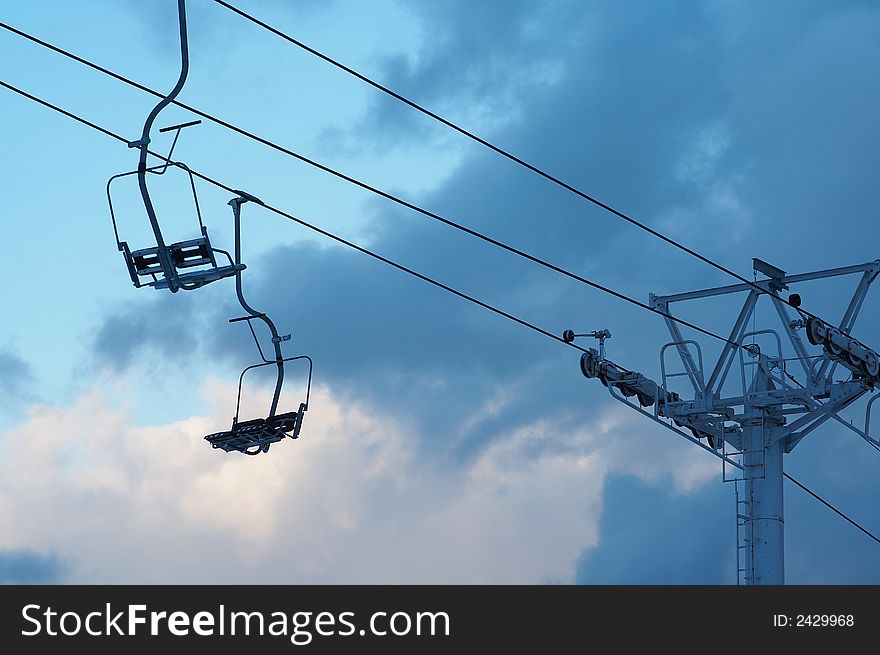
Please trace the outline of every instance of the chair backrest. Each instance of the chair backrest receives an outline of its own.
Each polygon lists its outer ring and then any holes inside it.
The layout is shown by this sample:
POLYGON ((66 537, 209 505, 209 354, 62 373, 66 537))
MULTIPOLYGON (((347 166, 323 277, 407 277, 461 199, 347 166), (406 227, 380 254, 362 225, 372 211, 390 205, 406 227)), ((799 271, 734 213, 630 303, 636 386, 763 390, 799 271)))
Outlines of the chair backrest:
MULTIPOLYGON (((187 288, 197 288, 214 281, 228 277, 244 269, 245 265, 235 265, 230 261, 230 265, 218 266, 213 248, 210 242, 206 228, 202 225, 202 236, 197 238, 174 243, 167 246, 168 259, 174 267, 176 271, 187 270, 177 275, 179 281, 187 288)), ((159 289, 168 288, 169 285, 161 265, 160 249, 156 246, 131 252, 126 242, 119 242, 132 281, 136 287, 147 285, 159 289)))
POLYGON ((170 258, 175 267, 179 269, 210 265, 212 268, 217 266, 212 249, 206 235, 204 237, 176 243, 172 244, 168 247, 170 258))

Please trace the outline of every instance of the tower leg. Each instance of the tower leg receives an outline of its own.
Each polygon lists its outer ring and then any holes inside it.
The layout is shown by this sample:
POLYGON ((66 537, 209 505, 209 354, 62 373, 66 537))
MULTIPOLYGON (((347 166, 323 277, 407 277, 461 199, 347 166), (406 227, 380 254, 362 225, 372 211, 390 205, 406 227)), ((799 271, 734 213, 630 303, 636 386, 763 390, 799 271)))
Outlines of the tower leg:
POLYGON ((774 429, 763 421, 760 415, 743 430, 743 461, 745 466, 746 508, 749 526, 747 532, 749 540, 746 550, 746 574, 748 583, 758 585, 784 585, 784 517, 783 494, 783 444, 781 439, 773 440, 774 429))

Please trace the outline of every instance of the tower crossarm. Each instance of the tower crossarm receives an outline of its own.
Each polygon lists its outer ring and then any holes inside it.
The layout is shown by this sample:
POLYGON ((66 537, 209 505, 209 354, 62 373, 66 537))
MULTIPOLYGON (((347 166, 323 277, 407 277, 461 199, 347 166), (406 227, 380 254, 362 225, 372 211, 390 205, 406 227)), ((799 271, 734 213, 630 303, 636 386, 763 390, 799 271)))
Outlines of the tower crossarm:
POLYGON ((790 452, 803 438, 829 420, 836 417, 838 413, 846 408, 870 391, 870 388, 860 381, 856 380, 834 384, 831 397, 828 401, 822 404, 814 401, 811 408, 798 419, 778 430, 776 436, 784 441, 786 452, 790 452))

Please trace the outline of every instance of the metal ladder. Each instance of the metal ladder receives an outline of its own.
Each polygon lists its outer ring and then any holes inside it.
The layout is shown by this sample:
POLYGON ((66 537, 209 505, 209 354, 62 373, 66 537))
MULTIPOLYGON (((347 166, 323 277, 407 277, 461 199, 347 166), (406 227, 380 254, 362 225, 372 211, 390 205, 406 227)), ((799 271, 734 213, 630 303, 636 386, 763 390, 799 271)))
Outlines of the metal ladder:
MULTIPOLYGON (((746 476, 751 473, 744 469, 735 471, 741 475, 729 475, 729 467, 723 466, 723 483, 733 482, 735 493, 736 535, 736 567, 737 585, 751 585, 754 577, 754 567, 747 564, 754 559, 748 556, 748 550, 752 548, 752 524, 749 517, 749 504, 748 499, 744 499, 746 486, 746 476), (742 483, 742 491, 740 487, 742 483)), ((744 460, 744 451, 733 447, 725 441, 723 453, 726 457, 737 460, 742 466, 744 460)))
POLYGON ((748 549, 752 549, 752 523, 747 512, 749 504, 748 500, 741 500, 740 483, 745 487, 745 480, 741 478, 734 480, 736 503, 736 549, 737 585, 751 585, 754 578, 754 557, 749 557, 748 549))
POLYGON ((764 462, 763 458, 764 450, 762 446, 761 451, 761 458, 749 458, 757 463, 750 465, 745 464, 747 451, 742 449, 735 452, 743 466, 742 477, 726 479, 734 482, 736 505, 736 537, 737 585, 749 585, 754 583, 753 529, 750 517, 750 499, 746 497, 747 481, 751 479, 760 479, 764 477, 764 462), (742 483, 742 492, 739 488, 742 483))

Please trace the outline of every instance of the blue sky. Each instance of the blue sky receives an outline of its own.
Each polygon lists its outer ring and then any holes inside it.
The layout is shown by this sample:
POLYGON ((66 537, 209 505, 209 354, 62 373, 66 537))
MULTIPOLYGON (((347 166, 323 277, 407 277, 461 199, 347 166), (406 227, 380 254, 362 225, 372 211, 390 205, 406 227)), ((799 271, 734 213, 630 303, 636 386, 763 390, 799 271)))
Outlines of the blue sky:
MULTIPOLYGON (((39 582, 453 582, 728 583, 734 581, 734 489, 723 482, 715 459, 613 403, 602 386, 579 375, 577 353, 254 207, 244 207, 247 296, 293 336, 287 352, 315 358, 315 395, 300 438, 253 459, 212 451, 200 438, 229 424, 239 370, 256 359, 248 334, 225 322, 239 313, 228 279, 187 295, 132 288, 114 241, 103 188, 109 176, 136 166, 134 151, 4 90, 0 97, 6 256, 0 262, 8 310, 0 332, 0 579, 39 582)), ((467 2, 463 1, 299 2, 240 0, 237 5, 748 277, 754 256, 796 273, 880 258, 878 221, 880 8, 873 2, 467 2)), ((729 283, 732 279, 574 197, 208 1, 189 1, 191 71, 180 100, 636 298, 729 283)), ((660 318, 513 258, 207 122, 182 134, 175 156, 192 167, 552 331, 610 328, 609 357, 656 378, 659 348, 669 339, 660 318)), ((169 90, 178 75, 175 1, 48 1, 5 6, 2 20, 152 87, 169 90)), ((2 31, 0 78, 134 139, 154 99, 2 31)), ((793 583, 878 583, 877 546, 798 490, 786 486, 786 578, 793 583)), ((787 457, 787 470, 876 532, 880 518, 874 499, 880 456, 851 432, 825 425, 787 457)), ((177 177, 152 184, 164 230, 175 239, 191 235, 196 219, 177 177)), ((229 195, 202 184, 199 198, 214 245, 231 247, 229 195)), ((844 309, 855 279, 798 288, 809 310, 833 318, 844 309)), ((135 187, 118 187, 124 237, 141 248, 150 238, 135 187)), ((685 317, 725 334, 739 308, 723 301, 693 306, 685 317)), ((877 348, 878 303, 874 289, 854 334, 877 348)), ((263 412, 269 389, 248 388, 248 411, 263 412)), ((174 107, 161 114, 157 127, 192 118, 174 107)), ((302 380, 292 376, 287 403, 298 404, 302 380)), ((762 304, 755 320, 766 322, 772 309, 762 304)), ((846 416, 864 421, 864 402, 846 416)), ((717 345, 698 336, 708 356, 717 345)))

